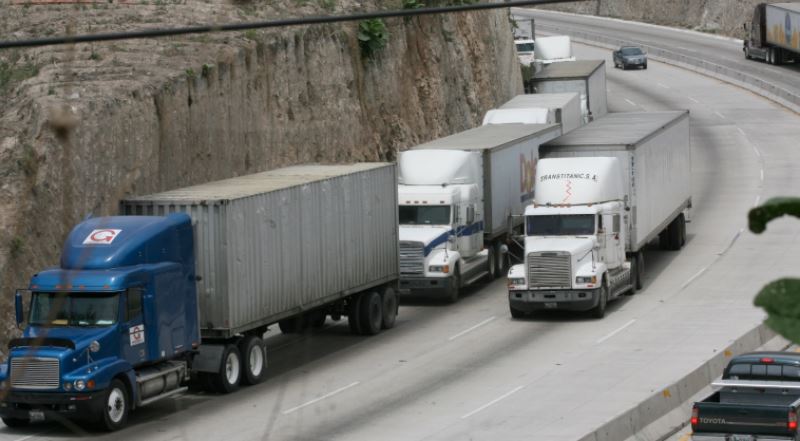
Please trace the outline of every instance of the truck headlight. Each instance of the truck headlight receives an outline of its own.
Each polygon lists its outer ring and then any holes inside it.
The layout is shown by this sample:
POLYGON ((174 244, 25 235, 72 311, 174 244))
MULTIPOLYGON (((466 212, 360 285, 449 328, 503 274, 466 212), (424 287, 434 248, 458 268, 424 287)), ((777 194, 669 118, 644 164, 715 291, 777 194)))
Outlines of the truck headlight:
POLYGON ((77 380, 74 382, 74 386, 77 391, 82 391, 85 389, 86 385, 86 384, 84 380, 77 380))
POLYGON ((508 278, 508 288, 511 289, 518 287, 522 287, 524 288, 526 284, 524 278, 508 278))
POLYGON ((449 265, 431 265, 433 266, 429 266, 429 272, 438 272, 445 273, 445 274, 449 273, 449 265))
POLYGON ((576 278, 576 283, 579 284, 594 284, 598 281, 596 276, 579 276, 577 277, 576 278))
POLYGON ((67 391, 71 391, 72 389, 72 383, 69 382, 65 382, 63 386, 64 390, 67 391))

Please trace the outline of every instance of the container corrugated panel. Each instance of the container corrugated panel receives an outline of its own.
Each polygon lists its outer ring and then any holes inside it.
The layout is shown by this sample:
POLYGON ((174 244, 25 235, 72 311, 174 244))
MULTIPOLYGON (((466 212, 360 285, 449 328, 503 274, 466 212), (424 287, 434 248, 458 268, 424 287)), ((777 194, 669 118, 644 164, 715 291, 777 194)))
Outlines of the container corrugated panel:
POLYGON ((630 198, 629 202, 631 219, 627 245, 629 251, 636 251, 657 235, 675 215, 685 208, 691 198, 691 144, 689 132, 689 111, 670 111, 666 112, 638 112, 610 114, 544 145, 541 152, 543 157, 561 157, 580 156, 617 157, 621 162, 630 198))
POLYGON ((523 213, 526 205, 533 202, 535 166, 539 156, 539 146, 561 135, 560 124, 513 124, 493 124, 482 126, 439 139, 412 148, 415 149, 437 149, 475 151, 482 151, 484 180, 483 185, 485 234, 491 238, 507 233, 511 221, 519 225, 523 219, 511 217, 523 213))
POLYGON ((397 184, 396 167, 392 164, 374 163, 330 166, 315 165, 291 167, 122 201, 122 214, 162 215, 174 212, 185 212, 191 216, 195 225, 198 285, 203 336, 226 336, 276 321, 368 288, 396 280, 399 273, 397 223, 397 184))
POLYGON ((800 53, 800 4, 796 3, 778 3, 766 6, 766 14, 765 31, 767 42, 800 53))

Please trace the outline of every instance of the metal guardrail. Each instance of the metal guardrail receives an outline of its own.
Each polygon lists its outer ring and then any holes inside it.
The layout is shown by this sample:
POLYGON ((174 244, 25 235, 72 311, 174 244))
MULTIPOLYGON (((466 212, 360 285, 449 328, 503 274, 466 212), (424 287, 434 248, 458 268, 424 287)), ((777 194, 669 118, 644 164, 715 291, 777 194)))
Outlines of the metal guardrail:
POLYGON ((780 86, 764 80, 754 75, 696 57, 689 56, 664 48, 642 43, 634 40, 621 39, 558 26, 539 22, 536 30, 569 35, 576 42, 610 49, 614 49, 624 45, 637 45, 646 49, 649 57, 655 60, 674 65, 727 82, 746 89, 771 100, 795 112, 800 114, 800 91, 794 92, 780 86))

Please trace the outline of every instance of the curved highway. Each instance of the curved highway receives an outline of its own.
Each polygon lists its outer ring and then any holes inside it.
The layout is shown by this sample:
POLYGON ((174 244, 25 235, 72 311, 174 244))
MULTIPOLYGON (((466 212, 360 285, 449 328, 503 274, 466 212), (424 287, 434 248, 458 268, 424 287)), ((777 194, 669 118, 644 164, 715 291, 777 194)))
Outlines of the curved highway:
MULTIPOLYGON (((761 323, 764 314, 751 305, 755 293, 768 281, 798 271, 796 250, 800 249, 800 221, 776 221, 758 238, 745 231, 747 209, 770 196, 800 193, 800 150, 797 145, 800 117, 758 96, 722 82, 654 61, 647 71, 623 71, 610 68, 610 51, 575 45, 578 58, 605 58, 608 70, 609 106, 613 111, 691 109, 694 212, 687 245, 681 252, 647 251, 645 290, 610 304, 607 317, 599 321, 577 314, 540 315, 523 321, 510 319, 503 279, 471 290, 454 306, 420 301, 402 306, 396 328, 371 338, 350 336, 346 322, 329 322, 325 329, 306 336, 286 336, 274 331, 268 340, 269 378, 263 383, 224 397, 197 393, 163 401, 132 413, 129 427, 115 434, 91 434, 101 440, 386 440, 577 440, 690 372, 761 323)), ((85 435, 81 428, 46 424, 19 430, 0 427, 0 440, 74 439, 85 435)))

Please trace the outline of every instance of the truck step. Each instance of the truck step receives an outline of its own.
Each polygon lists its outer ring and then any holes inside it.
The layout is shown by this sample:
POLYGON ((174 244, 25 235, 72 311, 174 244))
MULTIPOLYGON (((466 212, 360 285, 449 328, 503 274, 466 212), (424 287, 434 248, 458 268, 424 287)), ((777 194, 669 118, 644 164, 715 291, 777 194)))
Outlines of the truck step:
POLYGON ((145 406, 152 403, 168 397, 182 393, 188 391, 188 387, 184 386, 164 393, 144 400, 139 403, 139 406, 145 406))

